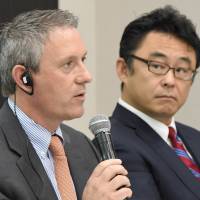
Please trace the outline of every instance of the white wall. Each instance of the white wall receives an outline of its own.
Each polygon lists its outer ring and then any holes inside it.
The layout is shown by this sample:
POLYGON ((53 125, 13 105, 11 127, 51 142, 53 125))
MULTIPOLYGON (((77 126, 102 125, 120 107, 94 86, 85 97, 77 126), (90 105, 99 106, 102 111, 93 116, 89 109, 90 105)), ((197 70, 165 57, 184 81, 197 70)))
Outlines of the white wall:
MULTIPOLYGON (((148 0, 60 0, 60 8, 70 10, 77 14, 80 18, 80 30, 86 42, 89 51, 88 58, 88 64, 90 71, 93 75, 94 81, 90 84, 88 98, 85 105, 86 111, 84 117, 69 124, 91 136, 87 128, 89 119, 98 113, 103 113, 107 115, 111 114, 113 109, 120 94, 120 85, 115 70, 115 61, 118 55, 119 43, 122 33, 126 25, 135 18, 139 16, 143 13, 164 5, 169 4, 173 5, 183 13, 187 15, 193 21, 200 31, 200 14, 199 10, 200 6, 200 1, 196 0, 148 0)), ((200 121, 198 116, 200 113, 199 105, 200 107, 200 75, 197 76, 190 94, 188 101, 182 109, 177 114, 176 119, 187 124, 200 129, 200 121)))

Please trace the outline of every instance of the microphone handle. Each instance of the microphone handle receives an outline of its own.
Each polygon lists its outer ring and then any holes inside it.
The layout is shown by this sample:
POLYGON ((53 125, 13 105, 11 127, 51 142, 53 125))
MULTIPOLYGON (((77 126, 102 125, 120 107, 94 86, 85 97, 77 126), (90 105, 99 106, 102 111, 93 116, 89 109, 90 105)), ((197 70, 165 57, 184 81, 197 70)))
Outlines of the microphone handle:
MULTIPOLYGON (((99 151, 100 151, 101 157, 102 160, 115 159, 116 157, 116 155, 114 151, 113 145, 111 141, 111 134, 108 132, 102 132, 104 133, 100 133, 96 135, 95 136, 95 137, 93 141, 94 144, 99 151)), ((123 200, 127 200, 130 198, 126 198, 123 200)))
POLYGON ((115 159, 116 157, 113 146, 111 142, 111 137, 109 132, 102 132, 98 134, 95 137, 93 141, 98 150, 99 150, 101 157, 102 160, 115 159))

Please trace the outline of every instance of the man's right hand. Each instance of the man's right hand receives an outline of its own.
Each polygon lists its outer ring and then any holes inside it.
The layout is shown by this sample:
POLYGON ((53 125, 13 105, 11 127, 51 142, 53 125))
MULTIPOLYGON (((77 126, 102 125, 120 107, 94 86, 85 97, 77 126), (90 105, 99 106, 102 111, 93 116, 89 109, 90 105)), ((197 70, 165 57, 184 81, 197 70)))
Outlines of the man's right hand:
POLYGON ((109 159, 111 160, 107 160, 103 161, 97 165, 86 184, 83 194, 82 200, 123 200, 128 197, 132 197, 132 191, 130 188, 130 182, 127 176, 128 172, 127 171, 121 164, 121 160, 117 159, 109 159))

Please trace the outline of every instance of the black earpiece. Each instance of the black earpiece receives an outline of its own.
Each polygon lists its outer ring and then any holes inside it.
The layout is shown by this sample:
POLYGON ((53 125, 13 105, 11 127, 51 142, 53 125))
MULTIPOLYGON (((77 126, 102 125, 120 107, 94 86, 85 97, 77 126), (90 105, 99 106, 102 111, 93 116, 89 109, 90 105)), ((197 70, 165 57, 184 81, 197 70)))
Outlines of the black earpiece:
POLYGON ((33 83, 31 75, 29 71, 27 70, 22 74, 21 79, 24 84, 24 85, 29 86, 31 86, 32 88, 33 84, 33 83))
POLYGON ((27 86, 32 87, 31 91, 29 91, 31 92, 27 91, 19 86, 19 88, 29 95, 33 95, 34 90, 33 87, 33 82, 31 74, 29 70, 27 70, 22 74, 21 79, 24 85, 27 86))

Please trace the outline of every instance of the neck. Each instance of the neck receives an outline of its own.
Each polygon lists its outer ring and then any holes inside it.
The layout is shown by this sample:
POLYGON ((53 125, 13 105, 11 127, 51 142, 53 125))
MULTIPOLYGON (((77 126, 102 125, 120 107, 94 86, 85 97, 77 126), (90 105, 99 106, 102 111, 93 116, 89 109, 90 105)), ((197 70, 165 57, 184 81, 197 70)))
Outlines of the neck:
MULTIPOLYGON (((15 99, 15 95, 11 95, 9 98, 12 100, 17 107, 31 119, 36 123, 47 129, 49 132, 53 132, 58 128, 62 121, 60 121, 54 118, 48 117, 50 116, 45 115, 45 113, 38 109, 37 110, 37 106, 34 106, 31 99, 28 99, 17 94, 15 99)), ((15 114, 17 115, 17 112, 15 111, 14 110, 15 114)))

